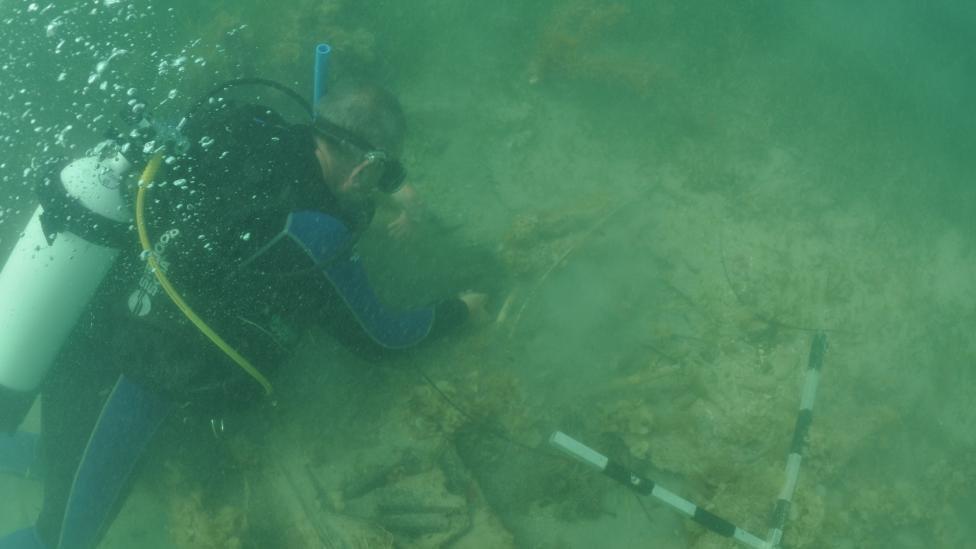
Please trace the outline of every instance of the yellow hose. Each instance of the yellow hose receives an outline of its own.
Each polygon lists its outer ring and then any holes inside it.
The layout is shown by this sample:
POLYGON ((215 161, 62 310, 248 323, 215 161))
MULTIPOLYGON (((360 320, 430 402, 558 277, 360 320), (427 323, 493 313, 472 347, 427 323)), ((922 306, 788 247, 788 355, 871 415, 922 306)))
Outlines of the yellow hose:
POLYGON ((144 218, 144 209, 146 192, 156 175, 162 162, 162 154, 157 153, 148 162, 139 180, 136 201, 136 225, 142 249, 155 276, 161 286, 172 301, 197 328, 220 349, 248 374, 260 384, 268 395, 273 394, 273 387, 267 378, 208 326, 189 306, 182 298, 170 282, 163 271, 153 250, 147 231, 144 218))

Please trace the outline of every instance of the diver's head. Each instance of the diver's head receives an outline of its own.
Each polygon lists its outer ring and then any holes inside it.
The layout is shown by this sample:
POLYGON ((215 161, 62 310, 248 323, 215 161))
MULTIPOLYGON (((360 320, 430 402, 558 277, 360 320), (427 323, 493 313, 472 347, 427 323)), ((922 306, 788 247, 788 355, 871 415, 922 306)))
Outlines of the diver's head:
POLYGON ((344 81, 334 86, 316 108, 314 128, 316 153, 327 186, 341 198, 364 198, 376 191, 391 193, 399 189, 405 179, 405 173, 398 159, 402 149, 405 131, 405 118, 400 104, 392 94, 377 86, 359 81, 344 81))

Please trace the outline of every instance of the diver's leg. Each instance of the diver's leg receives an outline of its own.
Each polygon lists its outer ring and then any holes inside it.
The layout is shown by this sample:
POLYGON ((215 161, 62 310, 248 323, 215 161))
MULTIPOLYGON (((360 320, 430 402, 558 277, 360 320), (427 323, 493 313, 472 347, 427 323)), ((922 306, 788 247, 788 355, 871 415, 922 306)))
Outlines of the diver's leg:
POLYGON ((38 451, 39 464, 44 469, 44 500, 37 522, 37 528, 41 538, 48 546, 55 547, 58 540, 64 512, 74 477, 86 445, 109 390, 118 376, 118 372, 93 359, 89 353, 78 352, 73 357, 84 357, 88 360, 66 358, 56 365, 42 387, 41 434, 38 451))
POLYGON ((5 433, 11 433, 15 431, 28 413, 37 395, 36 391, 24 392, 14 390, 0 385, 0 432, 5 433))
POLYGON ((39 435, 31 432, 20 431, 10 434, 0 432, 0 473, 8 474, 25 478, 38 478, 35 463, 36 452, 39 435))
MULTIPOLYGON (((71 460, 75 467, 58 466, 49 469, 44 504, 38 524, 41 539, 50 546, 56 546, 60 549, 91 549, 96 545, 108 527, 119 508, 133 472, 145 448, 173 406, 169 401, 120 376, 100 411, 90 435, 82 445, 81 458, 71 460)), ((79 442, 74 435, 57 442, 77 450, 79 442)), ((45 441, 55 442, 55 438, 48 439, 45 431, 45 441)), ((45 445, 45 450, 49 455, 53 450, 45 445)))
POLYGON ((47 549, 50 547, 41 541, 35 528, 29 527, 9 534, 0 538, 0 549, 47 549))
POLYGON ((129 487, 131 476, 145 449, 173 407, 170 400, 131 381, 123 375, 119 377, 100 414, 76 473, 68 500, 61 529, 59 549, 94 549, 115 516, 129 487))

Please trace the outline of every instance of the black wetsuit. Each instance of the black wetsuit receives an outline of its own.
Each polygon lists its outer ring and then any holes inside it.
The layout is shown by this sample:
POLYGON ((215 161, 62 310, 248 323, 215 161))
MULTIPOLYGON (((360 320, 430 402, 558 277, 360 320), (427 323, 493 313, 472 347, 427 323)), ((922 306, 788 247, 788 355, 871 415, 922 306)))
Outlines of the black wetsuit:
MULTIPOLYGON (((150 191, 146 211, 151 239, 167 265, 167 274, 196 313, 267 376, 285 360, 303 330, 312 325, 324 325, 348 346, 370 355, 384 345, 366 332, 337 290, 308 256, 287 242, 267 249, 266 244, 281 232, 289 213, 304 208, 329 214, 355 232, 363 230, 373 216, 371 206, 345 207, 325 188, 313 152, 311 135, 282 123, 257 107, 244 118, 253 118, 252 142, 238 143, 239 127, 235 129, 233 148, 222 149, 219 118, 198 132, 209 132, 206 149, 196 142, 185 163, 172 166, 150 191), (220 162, 229 157, 234 169, 224 170, 220 162)), ((261 388, 184 317, 165 294, 156 288, 132 233, 133 246, 123 251, 62 351, 42 389, 43 399, 41 459, 45 470, 45 502, 37 527, 42 538, 52 545, 56 541, 75 469, 110 388, 120 374, 175 401, 219 407, 260 397, 261 388)), ((428 336, 446 332, 465 321, 468 311, 461 300, 454 298, 435 304, 428 336)), ((351 247, 334 259, 342 260, 355 251, 351 247)))

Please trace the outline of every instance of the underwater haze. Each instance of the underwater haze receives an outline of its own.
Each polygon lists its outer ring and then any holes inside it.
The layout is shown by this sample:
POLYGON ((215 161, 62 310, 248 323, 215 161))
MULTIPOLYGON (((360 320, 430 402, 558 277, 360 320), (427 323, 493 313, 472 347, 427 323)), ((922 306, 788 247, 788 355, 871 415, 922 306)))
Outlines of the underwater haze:
MULTIPOLYGON (((976 4, 960 0, 779 2, 542 0, 534 2, 292 0, 219 2, 104 0, 38 2, 0 0, 0 258, 7 257, 37 204, 32 188, 49 162, 84 156, 109 133, 127 132, 139 102, 172 127, 198 97, 229 78, 268 77, 311 97, 313 48, 323 40, 333 46, 331 79, 366 78, 380 83, 401 98, 409 128, 403 160, 424 211, 406 241, 390 238, 380 217, 359 250, 385 300, 404 305, 474 288, 489 295, 489 316, 460 334, 402 356, 371 362, 344 349, 326 330, 311 329, 277 382, 280 405, 242 411, 214 454, 198 449, 215 444, 209 425, 168 427, 147 458, 132 493, 101 547, 193 548, 362 547, 719 549, 745 546, 710 531, 652 496, 643 496, 550 447, 549 434, 561 430, 631 470, 764 540, 782 487, 813 337, 824 332, 828 343, 806 448, 783 540, 793 549, 975 547, 976 477, 976 287, 976 51, 976 4)), ((31 523, 39 508, 40 483, 0 477, 0 535, 31 523)))

